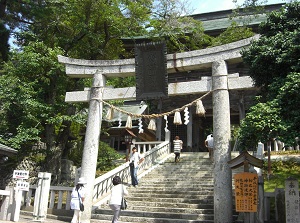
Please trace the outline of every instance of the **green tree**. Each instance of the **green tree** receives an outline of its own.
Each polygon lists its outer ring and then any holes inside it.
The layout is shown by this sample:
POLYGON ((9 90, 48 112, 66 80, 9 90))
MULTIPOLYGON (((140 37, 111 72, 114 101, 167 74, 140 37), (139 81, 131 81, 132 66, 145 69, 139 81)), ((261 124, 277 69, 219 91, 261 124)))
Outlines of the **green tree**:
MULTIPOLYGON (((64 68, 62 64, 57 63, 57 55, 63 52, 58 48, 49 48, 42 43, 32 43, 24 47, 22 52, 14 52, 10 61, 6 63, 1 73, 0 80, 0 100, 1 98, 0 109, 1 123, 0 128, 1 142, 5 144, 10 145, 14 148, 24 150, 24 153, 39 141, 46 143, 47 147, 45 153, 50 155, 56 146, 61 146, 64 141, 60 138, 66 126, 65 121, 76 120, 76 117, 70 117, 70 107, 64 101, 64 95, 66 90, 76 88, 71 80, 64 75, 64 68)), ((81 118, 77 119, 82 121, 81 118)))
POLYGON ((253 78, 255 85, 261 87, 261 93, 262 95, 260 103, 255 106, 247 115, 241 127, 240 137, 246 149, 250 144, 246 142, 253 138, 256 144, 258 139, 264 138, 265 141, 267 134, 270 138, 277 137, 288 145, 294 145, 295 141, 295 137, 299 137, 299 121, 300 113, 298 109, 300 97, 299 95, 300 89, 299 81, 300 65, 300 3, 296 1, 284 6, 280 11, 271 13, 268 17, 267 21, 260 26, 260 32, 261 36, 259 40, 253 42, 249 48, 242 51, 243 60, 250 66, 249 74, 253 78), (277 123, 270 126, 261 126, 262 121, 264 123, 277 123), (258 115, 261 110, 265 114, 265 118, 258 115), (257 117, 255 121, 252 117, 257 117))

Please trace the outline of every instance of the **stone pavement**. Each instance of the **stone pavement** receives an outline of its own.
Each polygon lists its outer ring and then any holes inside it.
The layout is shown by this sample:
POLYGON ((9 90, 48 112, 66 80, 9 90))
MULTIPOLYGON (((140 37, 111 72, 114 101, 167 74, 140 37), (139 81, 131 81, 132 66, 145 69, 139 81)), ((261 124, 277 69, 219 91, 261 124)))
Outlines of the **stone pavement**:
MULTIPOLYGON (((20 215, 19 221, 16 222, 21 223, 28 223, 41 222, 41 221, 34 221, 32 217, 33 216, 26 216, 22 215, 21 217, 20 215)), ((69 221, 65 220, 60 220, 48 218, 44 221, 42 221, 44 223, 62 223, 69 222, 72 220, 70 219, 69 221)), ((13 221, 6 221, 0 220, 0 223, 4 223, 15 222, 13 221)))

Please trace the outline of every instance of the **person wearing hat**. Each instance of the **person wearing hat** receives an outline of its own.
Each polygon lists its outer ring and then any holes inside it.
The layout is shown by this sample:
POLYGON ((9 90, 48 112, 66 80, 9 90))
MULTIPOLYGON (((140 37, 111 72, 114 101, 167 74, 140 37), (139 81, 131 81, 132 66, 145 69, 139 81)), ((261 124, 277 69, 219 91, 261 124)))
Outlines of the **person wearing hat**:
POLYGON ((85 194, 85 190, 84 186, 86 183, 85 179, 82 177, 80 177, 77 184, 76 185, 73 189, 71 194, 71 198, 70 205, 72 210, 74 210, 73 218, 72 219, 71 223, 79 223, 80 221, 81 212, 80 209, 80 202, 83 202, 84 200, 85 194))

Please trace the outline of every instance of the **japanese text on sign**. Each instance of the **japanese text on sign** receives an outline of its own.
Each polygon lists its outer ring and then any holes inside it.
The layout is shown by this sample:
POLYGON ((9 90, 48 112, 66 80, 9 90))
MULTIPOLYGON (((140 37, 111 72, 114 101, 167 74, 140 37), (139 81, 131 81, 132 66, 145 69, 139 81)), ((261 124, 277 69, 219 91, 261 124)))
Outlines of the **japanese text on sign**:
POLYGON ((29 191, 29 183, 28 182, 18 181, 17 180, 16 187, 18 190, 26 191, 29 191))
POLYGON ((298 223, 300 222, 299 203, 299 184, 297 179, 293 180, 294 179, 290 179, 285 181, 285 196, 286 216, 286 222, 289 223, 298 223))
POLYGON ((235 174, 234 178, 235 190, 235 199, 236 211, 239 212, 257 212, 258 196, 258 175, 254 173, 251 173, 245 172, 243 173, 235 174))
POLYGON ((29 171, 21 170, 14 170, 13 174, 13 178, 18 179, 28 179, 29 177, 29 171))

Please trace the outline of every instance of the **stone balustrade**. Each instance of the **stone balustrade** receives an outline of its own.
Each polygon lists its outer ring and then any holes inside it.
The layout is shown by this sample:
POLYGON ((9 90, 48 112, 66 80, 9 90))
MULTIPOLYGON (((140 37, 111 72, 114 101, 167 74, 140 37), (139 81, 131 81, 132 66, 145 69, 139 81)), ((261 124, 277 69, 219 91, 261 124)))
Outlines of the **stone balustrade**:
MULTIPOLYGON (((95 208, 100 204, 107 201, 109 195, 112 187, 112 178, 117 175, 120 176, 124 183, 127 184, 131 181, 129 166, 128 162, 125 163, 95 179, 94 183, 93 200, 93 208, 95 208)), ((169 142, 165 141, 157 141, 153 142, 135 142, 135 144, 142 152, 145 159, 141 164, 139 170, 139 179, 153 169, 155 165, 162 161, 170 155, 170 147, 169 142)), ((50 186, 48 208, 54 210, 54 209, 67 211, 70 210, 70 206, 71 194, 73 187, 55 186, 50 186)), ((36 185, 31 185, 28 192, 24 192, 24 202, 25 210, 32 211, 34 204, 34 195, 36 191, 37 187, 36 185)))

